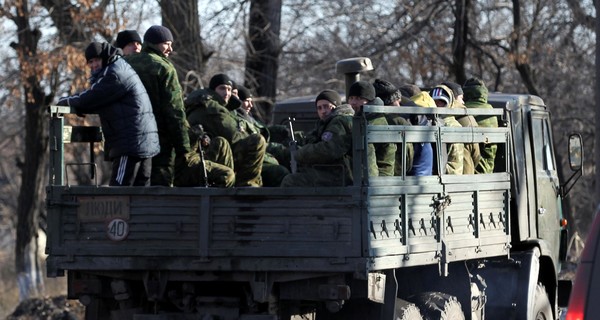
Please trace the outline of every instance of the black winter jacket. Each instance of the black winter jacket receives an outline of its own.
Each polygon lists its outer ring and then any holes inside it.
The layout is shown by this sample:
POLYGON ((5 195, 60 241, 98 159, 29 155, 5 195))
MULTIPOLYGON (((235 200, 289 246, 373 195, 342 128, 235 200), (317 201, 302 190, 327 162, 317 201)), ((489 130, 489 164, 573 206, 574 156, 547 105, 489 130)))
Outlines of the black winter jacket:
POLYGON ((99 113, 105 140, 105 149, 109 152, 108 157, 112 159, 122 156, 133 156, 141 158, 149 158, 158 154, 160 150, 158 132, 157 127, 150 100, 143 84, 134 69, 117 53, 110 56, 105 66, 92 74, 90 88, 78 94, 60 99, 58 104, 73 107, 77 113, 99 113))

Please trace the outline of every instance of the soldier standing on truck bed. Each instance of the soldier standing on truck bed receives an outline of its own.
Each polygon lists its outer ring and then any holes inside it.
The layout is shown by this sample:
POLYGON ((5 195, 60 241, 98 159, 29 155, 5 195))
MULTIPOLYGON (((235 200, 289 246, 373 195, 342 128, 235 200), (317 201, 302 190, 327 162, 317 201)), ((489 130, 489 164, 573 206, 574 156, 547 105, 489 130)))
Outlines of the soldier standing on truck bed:
MULTIPOLYGON (((397 149, 395 143, 377 143, 375 144, 368 144, 368 156, 369 176, 393 176, 395 163, 396 151, 397 149)), ((384 105, 383 101, 376 96, 375 89, 371 83, 364 81, 357 81, 351 85, 348 91, 348 101, 354 110, 356 116, 363 116, 362 105, 384 105)), ((371 113, 365 116, 369 125, 388 125, 385 115, 380 113, 371 113)))
POLYGON ((90 78, 91 88, 75 95, 62 98, 58 101, 58 105, 73 107, 77 113, 98 113, 101 121, 105 143, 105 154, 112 162, 112 172, 109 185, 114 186, 149 186, 152 161, 152 157, 160 152, 156 122, 152 110, 152 106, 146 90, 135 71, 122 59, 121 50, 107 43, 91 42, 85 50, 85 56, 92 73, 90 78))
MULTIPOLYGON (((233 170, 224 165, 210 161, 202 161, 200 154, 190 146, 189 128, 184 109, 182 91, 175 68, 168 58, 172 50, 173 37, 169 29, 155 24, 144 33, 144 43, 140 53, 127 56, 126 60, 136 71, 140 77, 148 93, 157 123, 161 152, 153 158, 151 185, 172 186, 177 178, 184 178, 183 181, 177 181, 176 186, 199 186, 204 185, 204 170, 206 170, 209 184, 221 187, 233 186, 234 180, 233 170)), ((232 153, 229 149, 229 158, 232 153)))
POLYGON ((315 105, 319 118, 315 130, 311 131, 306 138, 306 143, 296 151, 295 158, 299 166, 298 172, 287 175, 280 185, 284 187, 344 186, 352 184, 352 117, 354 112, 350 105, 342 103, 340 95, 332 90, 324 90, 318 94, 315 100, 315 105))
MULTIPOLYGON (((475 108, 490 109, 494 108, 488 103, 488 90, 484 82, 477 78, 469 78, 463 86, 465 98, 465 106, 468 108, 475 108)), ((482 157, 475 169, 476 173, 492 173, 494 169, 495 158, 497 150, 497 145, 492 143, 481 143, 480 148, 482 157)), ((475 119, 480 127, 498 127, 498 120, 496 116, 485 116, 476 116, 475 119)))
POLYGON ((186 111, 190 125, 194 126, 200 124, 211 138, 222 137, 228 141, 233 151, 234 157, 235 187, 261 187, 263 183, 261 178, 262 166, 266 150, 266 142, 263 136, 259 133, 248 132, 245 127, 240 124, 232 110, 240 106, 239 100, 235 98, 236 103, 230 101, 233 82, 226 74, 216 74, 209 80, 209 89, 199 89, 191 92, 185 101, 186 111))

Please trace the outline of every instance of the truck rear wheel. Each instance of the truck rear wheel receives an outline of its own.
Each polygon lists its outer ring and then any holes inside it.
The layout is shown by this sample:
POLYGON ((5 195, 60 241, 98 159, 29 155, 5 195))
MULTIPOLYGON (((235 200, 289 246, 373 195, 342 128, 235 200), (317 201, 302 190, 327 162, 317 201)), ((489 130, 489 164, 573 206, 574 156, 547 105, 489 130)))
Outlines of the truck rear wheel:
POLYGON ((425 292, 414 296, 409 300, 415 303, 423 315, 425 320, 465 320, 465 316, 462 310, 460 303, 455 296, 440 292, 425 292))
POLYGON ((538 283, 536 288, 533 312, 534 318, 532 319, 539 320, 554 320, 552 309, 549 298, 544 286, 540 283, 538 283))
POLYGON ((396 299, 396 308, 394 320, 424 320, 419 309, 414 303, 409 302, 402 299, 396 299))

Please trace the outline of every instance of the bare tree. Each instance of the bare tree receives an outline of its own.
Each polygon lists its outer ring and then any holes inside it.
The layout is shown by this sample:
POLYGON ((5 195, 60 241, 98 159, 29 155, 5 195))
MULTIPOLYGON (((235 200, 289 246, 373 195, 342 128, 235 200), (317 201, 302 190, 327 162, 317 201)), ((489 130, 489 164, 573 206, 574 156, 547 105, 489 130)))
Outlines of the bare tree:
MULTIPOLYGON (((251 0, 248 30, 248 35, 246 55, 246 86, 255 88, 257 95, 262 97, 271 102, 275 101, 277 90, 277 79, 279 64, 279 58, 281 51, 280 38, 279 40, 280 33, 282 0, 251 0)), ((268 103, 261 103, 260 107, 265 114, 270 114, 272 105, 268 103)))
MULTIPOLYGON (((69 0, 55 1, 45 0, 35 4, 36 8, 32 9, 29 1, 12 1, 0 9, 0 14, 13 22, 16 28, 16 42, 10 43, 18 58, 21 89, 25 110, 25 147, 24 160, 20 163, 21 179, 17 207, 17 236, 15 248, 15 263, 21 299, 36 295, 42 290, 41 269, 37 254, 39 218, 43 208, 41 197, 44 193, 48 141, 47 130, 46 106, 51 103, 59 84, 59 73, 62 56, 38 49, 42 33, 39 24, 32 22, 40 17, 31 15, 37 14, 40 6, 45 6, 50 17, 59 30, 60 38, 69 43, 79 43, 89 37, 90 32, 81 21, 86 16, 80 15, 85 8, 89 9, 87 17, 91 21, 96 18, 97 11, 102 11, 102 5, 107 6, 109 1, 105 0, 100 5, 93 8, 71 4, 69 0), (76 24, 75 17, 79 19, 76 24)), ((71 54, 67 47, 64 53, 71 54)), ((80 68, 83 65, 75 66, 70 66, 80 68)))
POLYGON ((205 71, 206 64, 213 53, 203 45, 203 41, 200 35, 200 26, 198 6, 198 1, 190 0, 164 1, 160 1, 161 13, 163 24, 171 30, 176 40, 175 45, 175 53, 171 57, 183 86, 188 92, 199 86, 198 80, 205 71))

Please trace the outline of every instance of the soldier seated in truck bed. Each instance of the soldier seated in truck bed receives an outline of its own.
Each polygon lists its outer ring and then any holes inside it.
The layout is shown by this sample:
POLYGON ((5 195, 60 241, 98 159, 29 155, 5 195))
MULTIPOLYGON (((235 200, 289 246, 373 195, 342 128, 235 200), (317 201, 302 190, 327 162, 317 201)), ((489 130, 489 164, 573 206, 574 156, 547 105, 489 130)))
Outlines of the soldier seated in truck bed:
POLYGON ((352 117, 354 112, 350 105, 341 104, 341 98, 338 93, 332 90, 324 90, 316 96, 315 103, 319 117, 316 128, 307 139, 308 143, 301 147, 295 154, 295 159, 300 165, 299 172, 290 174, 284 178, 281 184, 282 187, 343 186, 352 184, 351 170, 352 162, 352 117))

